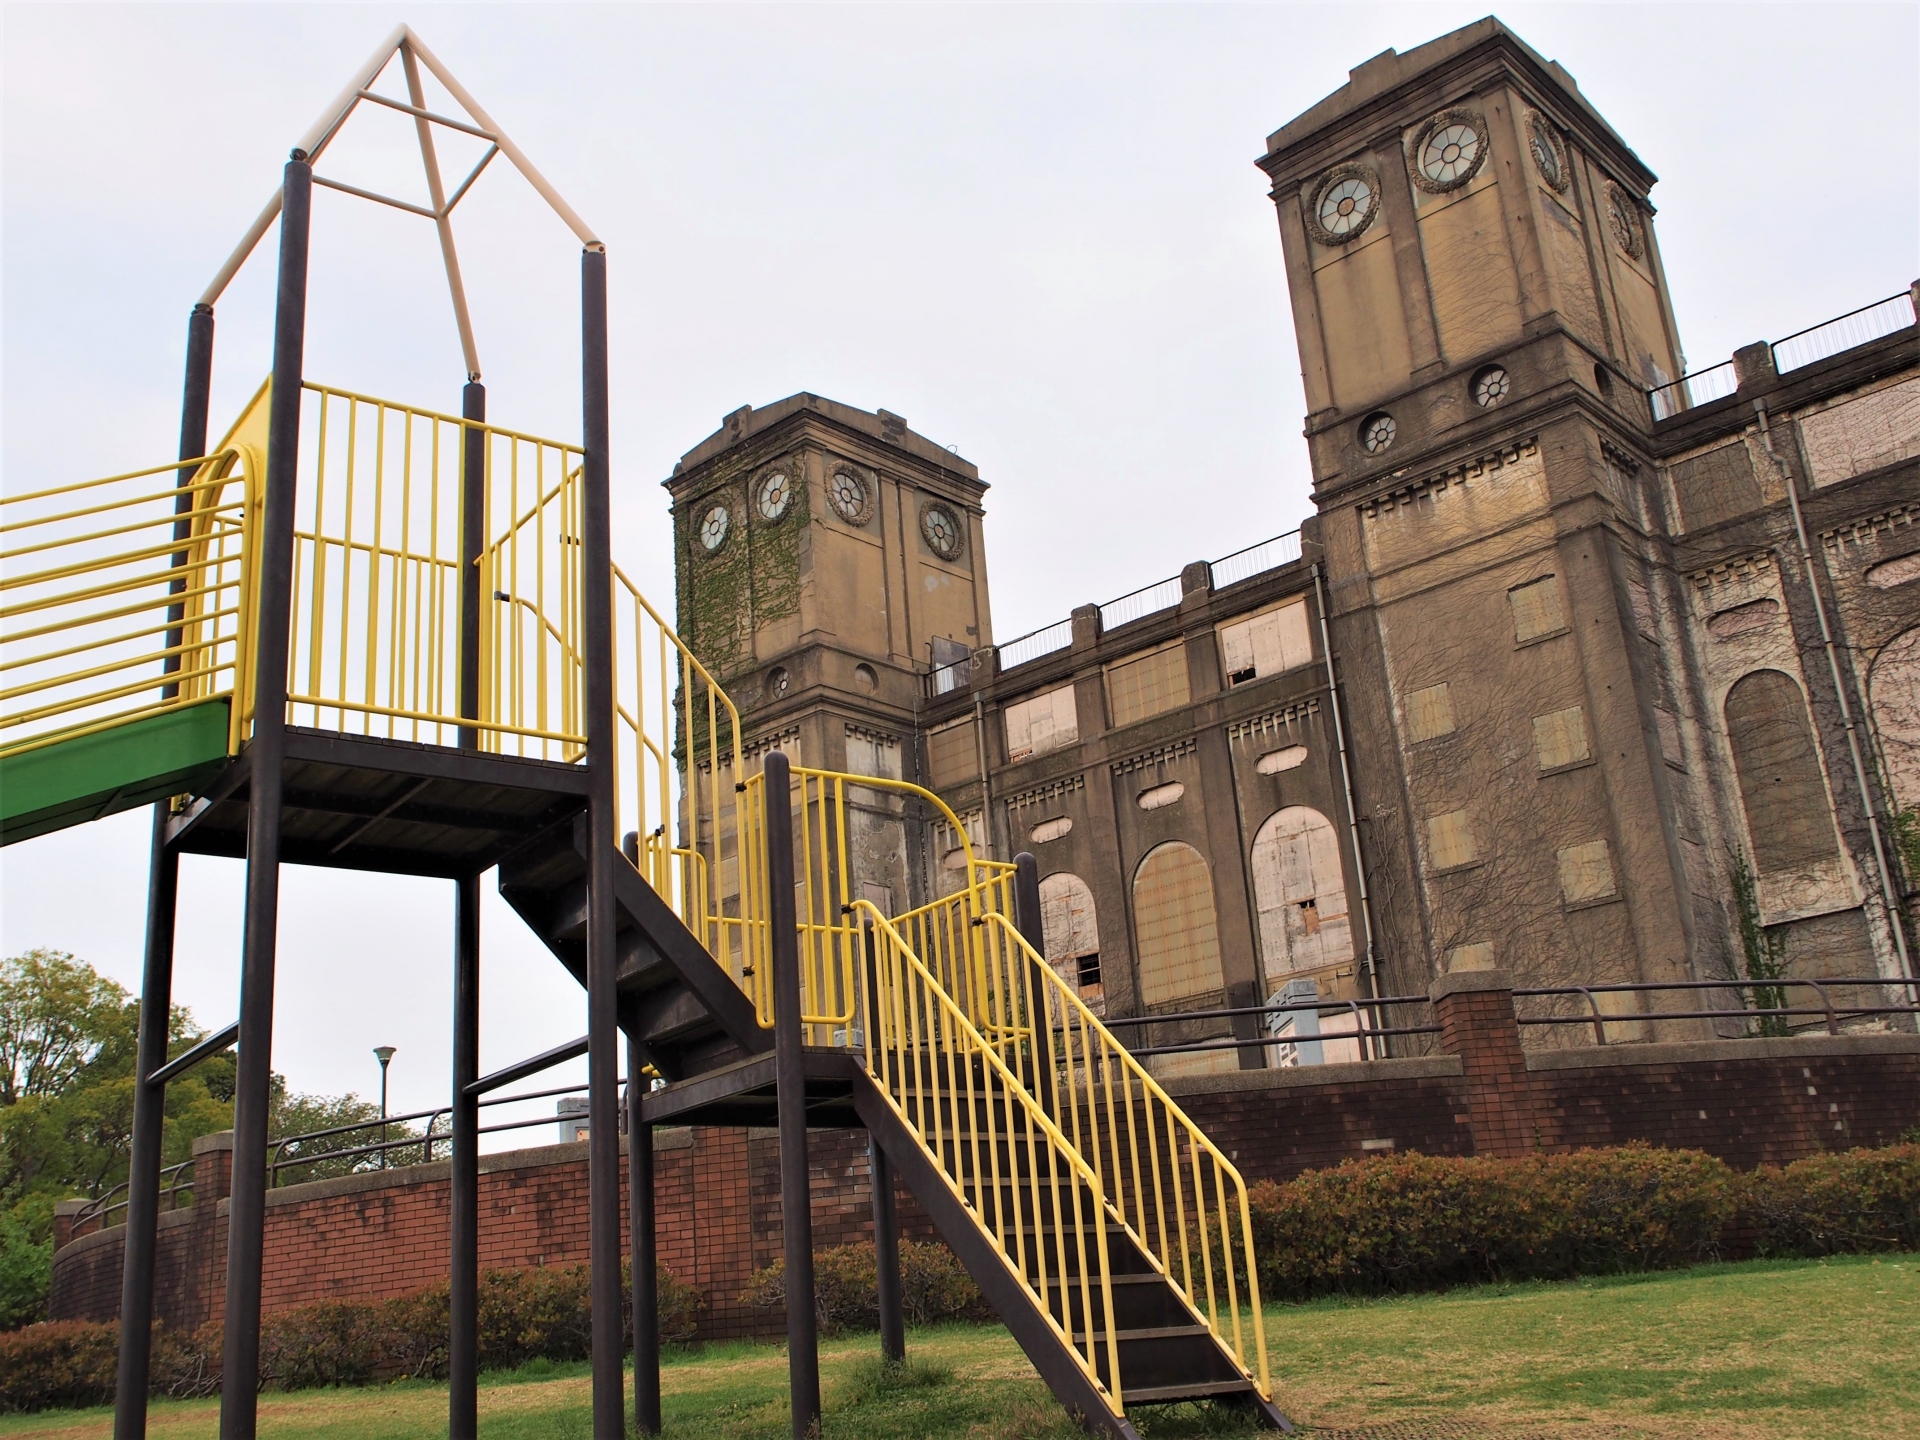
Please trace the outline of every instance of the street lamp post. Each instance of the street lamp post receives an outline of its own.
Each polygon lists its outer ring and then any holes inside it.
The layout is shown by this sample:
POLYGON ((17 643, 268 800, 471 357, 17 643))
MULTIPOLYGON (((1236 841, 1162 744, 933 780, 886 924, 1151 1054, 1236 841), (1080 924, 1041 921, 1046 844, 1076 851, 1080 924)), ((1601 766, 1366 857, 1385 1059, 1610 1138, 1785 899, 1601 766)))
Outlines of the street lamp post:
POLYGON ((387 1169, 387 1153, 384 1147, 388 1135, 386 1121, 388 1110, 388 1067, 397 1047, 384 1045, 373 1048, 373 1052, 379 1062, 381 1074, 380 1102, 381 1138, 382 1146, 378 1168, 387 1169))

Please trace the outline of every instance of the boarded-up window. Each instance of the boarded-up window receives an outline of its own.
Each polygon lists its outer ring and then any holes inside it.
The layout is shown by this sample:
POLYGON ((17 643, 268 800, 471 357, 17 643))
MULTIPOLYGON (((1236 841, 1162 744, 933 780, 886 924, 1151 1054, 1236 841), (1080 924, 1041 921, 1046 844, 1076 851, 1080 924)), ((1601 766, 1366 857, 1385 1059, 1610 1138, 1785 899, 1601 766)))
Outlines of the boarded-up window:
POLYGON ((1895 805, 1902 809, 1920 808, 1920 627, 1907 630, 1882 649, 1873 666, 1870 684, 1871 706, 1895 805))
POLYGON ((1091 1001, 1102 996, 1097 917, 1092 892, 1085 882, 1071 873, 1061 872, 1042 878, 1039 889, 1045 956, 1067 983, 1076 987, 1083 999, 1091 1001))
POLYGON ((1312 662, 1312 651, 1305 601, 1299 600, 1248 618, 1223 624, 1218 628, 1222 659, 1222 671, 1230 688, 1312 662))
POLYGON ((1429 862, 1434 869, 1446 869, 1471 863, 1478 858, 1469 815, 1464 809, 1432 816, 1427 822, 1429 862))
POLYGON ((1550 575, 1508 591, 1514 622, 1516 644, 1562 630, 1566 627, 1565 613, 1557 577, 1550 575))
POLYGON ((979 765, 974 717, 968 717, 930 732, 927 737, 928 766, 930 783, 936 789, 962 783, 979 777, 979 765))
POLYGON ((1175 641, 1158 649, 1117 662, 1106 670, 1109 709, 1113 726, 1125 726, 1186 704, 1189 698, 1184 641, 1175 641))
POLYGON ((1308 754, 1307 747, 1295 745, 1262 754, 1256 763, 1256 772, 1263 775, 1274 775, 1297 767, 1304 763, 1308 754))
POLYGON ((1731 688, 1725 702, 1726 722, 1756 870, 1766 876, 1838 857, 1838 842, 1805 701, 1795 680, 1778 670, 1759 670, 1744 677, 1731 688))
POLYGON ((1567 903, 1574 904, 1611 896, 1616 892, 1611 866, 1608 842, 1602 839, 1560 849, 1557 854, 1563 897, 1567 903))
POLYGON ((1004 719, 1008 758, 1010 762, 1044 754, 1076 742, 1078 738, 1074 688, 1068 684, 1005 706, 1004 719))
POLYGON ((1577 705, 1534 718, 1533 723, 1539 769, 1550 770, 1590 758, 1582 707, 1577 705))
POLYGON ((1416 743, 1453 732, 1456 728, 1449 683, 1444 682, 1410 692, 1407 698, 1406 717, 1410 743, 1416 743))
POLYGON ((1133 899, 1139 956, 1140 1001, 1151 1006, 1219 991, 1223 987, 1213 895, 1208 864, 1196 849, 1181 842, 1167 842, 1149 853, 1135 874, 1133 899))
POLYGON ((1759 508, 1764 500, 1753 470, 1751 455, 1743 439, 1673 464, 1670 472, 1684 530, 1695 530, 1759 508))
POLYGON ((1279 810, 1261 826, 1252 848, 1253 882, 1268 992, 1278 989, 1293 973, 1352 960, 1353 950, 1339 838, 1329 819, 1310 807, 1294 806, 1279 810))

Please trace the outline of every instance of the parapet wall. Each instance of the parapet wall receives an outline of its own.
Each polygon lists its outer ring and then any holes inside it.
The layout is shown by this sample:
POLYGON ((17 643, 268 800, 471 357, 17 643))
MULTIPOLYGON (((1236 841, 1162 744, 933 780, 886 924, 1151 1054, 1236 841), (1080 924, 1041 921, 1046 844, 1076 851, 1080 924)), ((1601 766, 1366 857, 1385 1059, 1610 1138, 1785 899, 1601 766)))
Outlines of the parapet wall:
MULTIPOLYGON (((1495 971, 1443 979, 1433 988, 1446 1054, 1423 1058, 1214 1074, 1167 1081, 1165 1087, 1252 1180, 1284 1180, 1304 1171, 1385 1152, 1502 1156, 1638 1142, 1708 1151, 1739 1167, 1783 1163, 1825 1150, 1890 1143, 1920 1124, 1920 1036, 1885 1032, 1672 1044, 1623 1044, 1544 1052, 1522 1051, 1508 982, 1495 971)), ((263 1309, 270 1311, 324 1298, 378 1298, 410 1293, 446 1278, 450 1166, 442 1161, 287 1187, 268 1193, 263 1309)), ((659 1131, 656 1143, 657 1239, 662 1263, 708 1296, 700 1327, 708 1338, 783 1333, 783 1316, 739 1303, 753 1270, 774 1262, 783 1247, 775 1132, 706 1127, 659 1131)), ((483 1268, 584 1263, 588 1254, 586 1144, 546 1146, 481 1158, 480 1257, 483 1268)), ((166 1324, 191 1328, 222 1314, 231 1140, 209 1135, 196 1146, 200 1202, 161 1216, 155 1310, 166 1324)), ((863 1131, 811 1132, 813 1223, 819 1248, 870 1238, 869 1168, 863 1131)), ((54 1318, 112 1319, 118 1314, 123 1230, 70 1236, 71 1210, 57 1235, 50 1312, 54 1318)), ((903 1193, 901 1224, 907 1238, 934 1238, 925 1213, 903 1193)))

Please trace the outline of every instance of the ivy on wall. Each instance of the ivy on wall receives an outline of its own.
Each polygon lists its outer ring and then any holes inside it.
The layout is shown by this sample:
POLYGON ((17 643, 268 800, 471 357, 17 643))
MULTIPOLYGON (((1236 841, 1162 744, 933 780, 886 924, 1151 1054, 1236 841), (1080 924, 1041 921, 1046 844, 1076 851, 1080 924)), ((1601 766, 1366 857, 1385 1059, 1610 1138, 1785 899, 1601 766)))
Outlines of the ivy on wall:
POLYGON ((680 503, 676 524, 677 625, 684 641, 723 685, 754 667, 753 629, 799 613, 801 541, 811 520, 804 452, 783 457, 791 466, 791 497, 785 514, 776 522, 764 521, 753 507, 753 490, 770 457, 760 453, 728 457, 713 468, 698 496, 680 503), (706 552, 697 534, 701 520, 715 503, 725 503, 731 515, 727 538, 716 552, 706 552))

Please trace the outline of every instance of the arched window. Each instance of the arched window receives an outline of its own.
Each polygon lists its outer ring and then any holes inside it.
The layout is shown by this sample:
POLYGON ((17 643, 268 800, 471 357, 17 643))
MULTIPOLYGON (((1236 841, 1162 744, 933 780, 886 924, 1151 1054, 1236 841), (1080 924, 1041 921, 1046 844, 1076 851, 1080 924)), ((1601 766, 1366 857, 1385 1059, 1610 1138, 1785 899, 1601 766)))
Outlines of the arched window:
POLYGON ((1339 840, 1332 823, 1318 811, 1301 805, 1280 809, 1261 826, 1252 848, 1253 884, 1268 992, 1283 986, 1291 973, 1352 960, 1353 950, 1339 840))
POLYGON ((1904 632, 1882 649, 1872 668, 1870 686, 1872 714, 1888 783, 1895 806, 1902 810, 1920 808, 1920 626, 1904 632))
POLYGON ((1067 984, 1076 986, 1082 998, 1092 1004, 1103 997, 1099 952, 1100 946, 1094 898, 1088 885, 1073 873, 1061 872, 1043 878, 1039 887, 1045 956, 1067 984))
POLYGON ((1759 670, 1742 677, 1727 694, 1724 713, 1756 871, 1764 877, 1838 858, 1838 842, 1806 704, 1798 684, 1778 670, 1759 670))
POLYGON ((1133 888, 1141 1004, 1149 1006, 1220 991, 1223 987, 1213 893, 1207 861, 1190 845, 1171 841, 1152 850, 1136 871, 1133 888))

